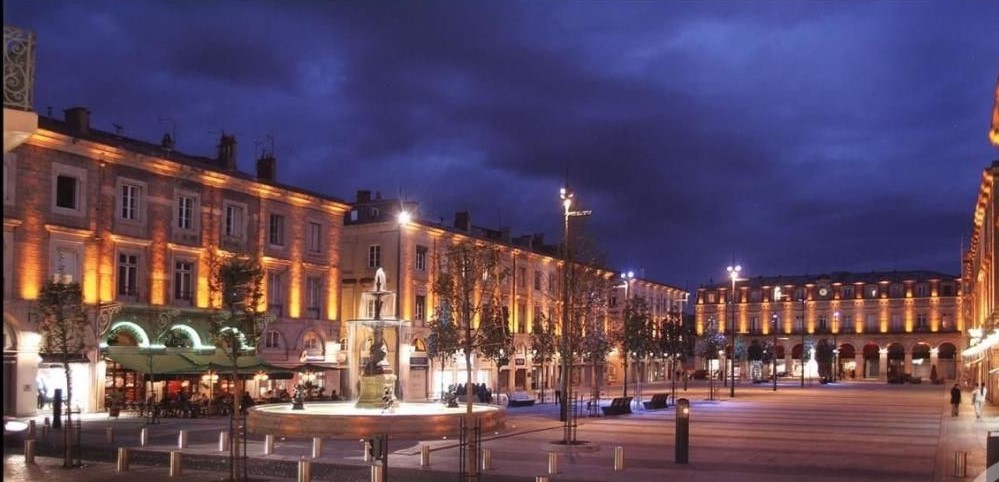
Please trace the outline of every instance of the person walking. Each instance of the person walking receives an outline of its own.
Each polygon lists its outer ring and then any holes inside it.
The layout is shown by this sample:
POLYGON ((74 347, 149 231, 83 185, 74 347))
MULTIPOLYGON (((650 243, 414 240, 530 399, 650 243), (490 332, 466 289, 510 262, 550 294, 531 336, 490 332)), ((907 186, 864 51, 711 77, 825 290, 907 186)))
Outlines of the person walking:
POLYGON ((972 401, 976 416, 976 418, 981 418, 983 413, 984 403, 986 398, 987 390, 984 383, 981 383, 980 387, 975 389, 972 396, 972 401))
POLYGON ((959 406, 961 402, 961 391, 959 385, 955 383, 953 387, 950 392, 950 402, 952 406, 952 416, 957 417, 959 410, 959 406))

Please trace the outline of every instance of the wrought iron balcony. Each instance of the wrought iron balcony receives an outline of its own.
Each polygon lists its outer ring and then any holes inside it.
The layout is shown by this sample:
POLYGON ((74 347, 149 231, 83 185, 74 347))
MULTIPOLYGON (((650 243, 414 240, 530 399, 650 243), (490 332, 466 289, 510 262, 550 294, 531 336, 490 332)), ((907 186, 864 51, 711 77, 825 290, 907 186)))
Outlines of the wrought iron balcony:
POLYGON ((33 107, 33 101, 35 66, 35 34, 23 29, 4 25, 4 38, 5 48, 3 56, 4 76, 4 108, 9 108, 30 111, 33 107))

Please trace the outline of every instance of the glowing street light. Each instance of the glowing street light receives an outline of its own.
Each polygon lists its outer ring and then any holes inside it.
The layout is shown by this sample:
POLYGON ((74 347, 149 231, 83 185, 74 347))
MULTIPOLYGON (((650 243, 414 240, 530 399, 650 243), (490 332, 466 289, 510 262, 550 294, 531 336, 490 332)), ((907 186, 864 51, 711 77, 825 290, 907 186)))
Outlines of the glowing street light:
POLYGON ((736 282, 742 269, 740 265, 726 267, 732 283, 732 290, 730 295, 731 315, 731 322, 730 320, 732 341, 731 346, 731 353, 729 357, 730 385, 730 397, 735 397, 735 382, 734 363, 736 347, 735 305, 736 299, 735 291, 736 287, 736 282))

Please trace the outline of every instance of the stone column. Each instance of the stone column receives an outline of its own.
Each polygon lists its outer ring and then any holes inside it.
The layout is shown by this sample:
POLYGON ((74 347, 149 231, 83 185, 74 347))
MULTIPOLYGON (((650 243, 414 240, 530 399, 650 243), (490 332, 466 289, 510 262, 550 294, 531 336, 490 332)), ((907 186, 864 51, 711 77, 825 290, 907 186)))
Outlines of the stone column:
POLYGON ((909 373, 911 376, 912 372, 912 353, 907 351, 904 355, 904 359, 903 374, 909 373))

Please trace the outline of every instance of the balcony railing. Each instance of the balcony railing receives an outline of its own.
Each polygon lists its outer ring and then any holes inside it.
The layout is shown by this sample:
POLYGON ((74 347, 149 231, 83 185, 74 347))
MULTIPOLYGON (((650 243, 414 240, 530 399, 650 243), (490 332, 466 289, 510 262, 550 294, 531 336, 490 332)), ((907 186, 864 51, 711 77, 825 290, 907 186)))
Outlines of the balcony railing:
POLYGON ((35 65, 35 38, 34 33, 16 27, 4 26, 4 38, 5 48, 3 56, 4 80, 4 107, 28 111, 33 109, 33 100, 35 65))

